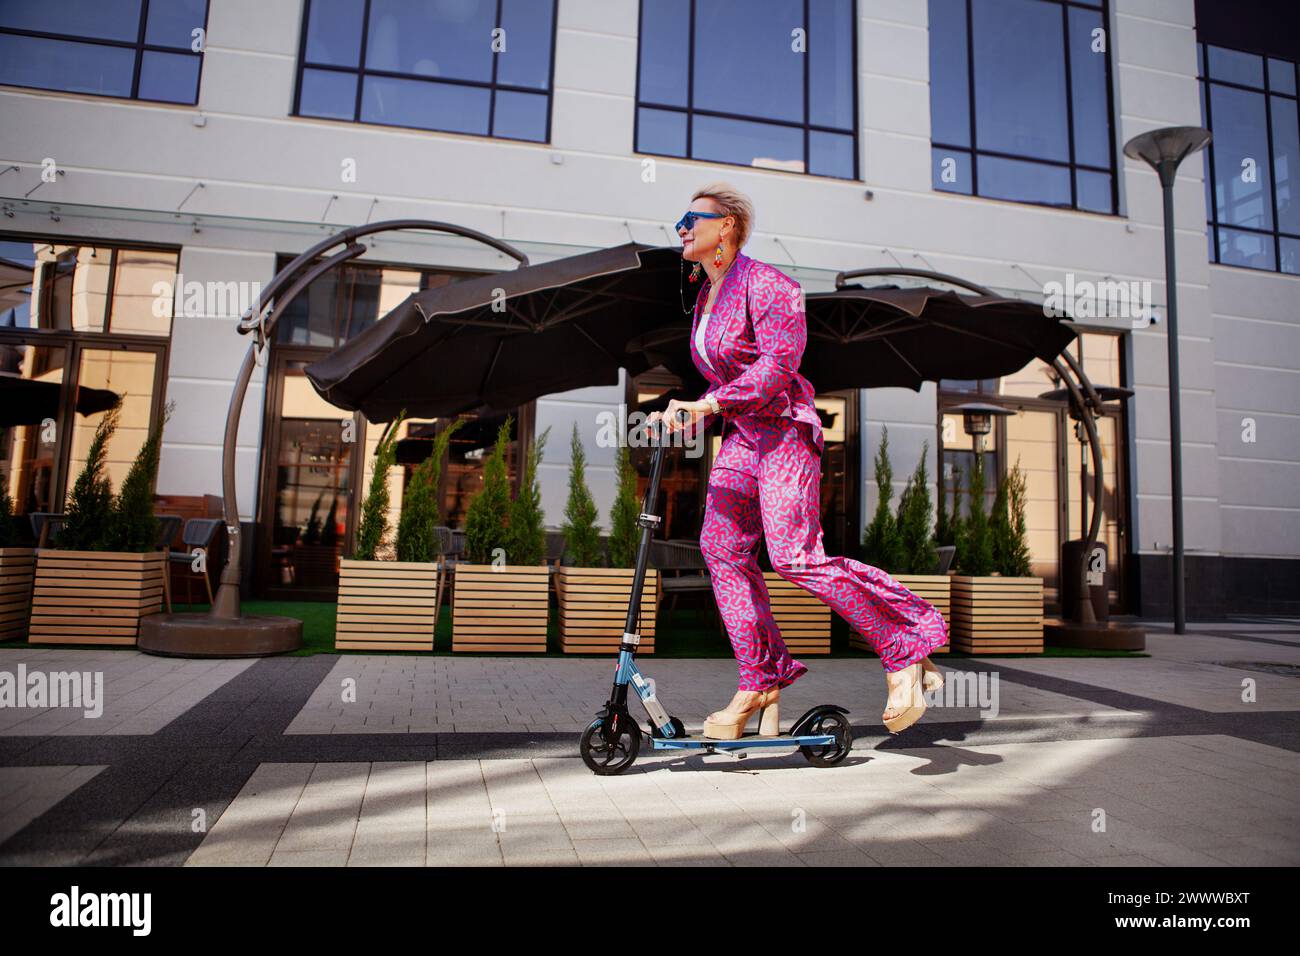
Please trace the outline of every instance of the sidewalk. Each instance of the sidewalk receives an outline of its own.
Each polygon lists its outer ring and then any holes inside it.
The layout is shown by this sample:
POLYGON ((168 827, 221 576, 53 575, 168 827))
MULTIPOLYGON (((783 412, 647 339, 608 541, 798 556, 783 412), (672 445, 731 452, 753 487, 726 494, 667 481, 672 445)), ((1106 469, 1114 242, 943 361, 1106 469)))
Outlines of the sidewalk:
MULTIPOLYGON (((695 757, 651 755, 646 745, 633 768, 620 777, 596 778, 577 757, 577 737, 608 694, 614 660, 332 655, 241 661, 183 661, 120 651, 0 648, 0 672, 98 671, 104 680, 102 716, 67 707, 0 707, 0 864, 278 865, 624 863, 664 864, 1297 865, 1300 859, 1300 619, 1262 619, 1201 625, 1175 636, 1169 623, 1149 623, 1148 658, 936 658, 948 682, 921 722, 894 738, 880 724, 886 686, 877 660, 807 658, 810 673, 782 694, 784 725, 815 703, 838 702, 852 713, 855 751, 837 768, 814 768, 796 753, 695 757)), ((733 661, 646 658, 641 663, 669 710, 697 732, 704 714, 725 705, 736 685, 733 661)))

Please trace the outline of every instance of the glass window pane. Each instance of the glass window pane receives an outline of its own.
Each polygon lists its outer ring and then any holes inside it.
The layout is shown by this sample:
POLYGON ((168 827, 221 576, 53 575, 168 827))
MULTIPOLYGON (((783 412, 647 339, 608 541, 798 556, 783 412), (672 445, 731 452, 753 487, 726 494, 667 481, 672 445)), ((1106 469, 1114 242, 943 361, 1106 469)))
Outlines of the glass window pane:
POLYGON ((853 95, 856 70, 852 55, 854 34, 853 5, 845 0, 809 0, 808 54, 810 123, 851 131, 854 127, 853 95))
POLYGON ((336 347, 341 341, 336 333, 338 304, 338 276, 349 268, 343 266, 325 273, 315 280, 286 306, 281 320, 276 327, 277 340, 284 344, 336 347))
MULTIPOLYGON (((119 490, 131 465, 148 435, 151 420, 156 358, 153 352, 138 352, 119 349, 87 349, 82 351, 78 384, 78 402, 83 391, 89 389, 106 390, 122 397, 122 408, 118 426, 107 448, 105 471, 115 493, 119 490)), ((99 411, 92 414, 78 414, 74 416, 68 483, 69 489, 84 466, 87 452, 97 425, 105 412, 99 411)))
MULTIPOLYGON (((493 0, 455 0, 451 2, 413 4, 407 0, 371 0, 365 65, 371 69, 433 77, 442 77, 489 82, 492 76, 492 32, 495 26, 496 4, 493 0)), ((415 105, 405 101, 403 110, 415 105)))
MULTIPOLYGON (((6 415, 0 433, 0 491, 7 491, 13 502, 15 514, 64 511, 61 503, 55 500, 54 473, 61 455, 60 440, 63 428, 43 427, 48 423, 57 423, 68 355, 64 346, 0 345, 0 372, 9 391, 23 396, 20 402, 6 396, 3 400, 6 415)), ((24 522, 18 522, 19 532, 31 537, 30 527, 23 529, 24 522)))
POLYGON ((1085 210, 1106 213, 1113 212, 1111 181, 1111 175, 1087 170, 1076 169, 1077 208, 1085 210))
POLYGON ((975 63, 977 147, 1036 158, 1069 161, 1062 5, 1035 0, 972 0, 972 35, 975 63))
POLYGON ((111 253, 110 249, 93 247, 41 244, 36 251, 36 260, 39 265, 35 324, 36 328, 98 332, 104 331, 111 253))
POLYGON ((364 79, 361 114, 361 121, 409 127, 486 135, 491 89, 369 76, 364 79))
POLYGON ((810 172, 816 175, 831 176, 847 179, 854 179, 854 144, 852 135, 836 134, 812 130, 809 134, 810 172))
POLYGON ((142 99, 187 104, 197 104, 200 56, 195 54, 174 54, 145 50, 142 54, 142 59, 138 98, 142 99))
POLYGON ((934 147, 932 151, 932 184, 935 189, 965 194, 973 194, 973 184, 969 153, 940 147, 934 147))
POLYGON ((638 112, 638 125, 636 150, 640 152, 682 156, 686 156, 686 137, 687 115, 682 112, 642 108, 638 112))
POLYGON ((1219 228, 1219 262, 1228 265, 1234 265, 1267 270, 1275 270, 1274 245, 1273 236, 1224 228, 1219 228))
POLYGON ((56 2, 34 2, 30 0, 4 0, 0 5, 0 26, 59 35, 135 42, 138 38, 140 23, 140 0, 60 0, 56 2))
POLYGON ((511 91, 498 90, 496 95, 493 136, 543 142, 547 141, 547 97, 543 95, 519 93, 511 91))
POLYGON ((1221 80, 1261 88, 1263 87, 1263 62, 1260 56, 1223 48, 1207 44, 1208 70, 1210 79, 1221 80))
POLYGON ((1279 231, 1300 235, 1300 130, 1298 126, 1297 104, 1295 100, 1274 96, 1271 100, 1271 114, 1273 126, 1273 163, 1272 168, 1275 184, 1275 200, 1279 231))
POLYGON ((799 172, 804 172, 802 129, 763 123, 723 119, 709 116, 695 116, 692 147, 693 158, 799 172))
POLYGON ((1262 94, 1211 84, 1211 115, 1214 126, 1213 133, 1217 217, 1219 222, 1267 230, 1273 228, 1265 103, 1262 94))
POLYGON ((130 97, 136 53, 133 49, 74 42, 0 34, 0 83, 21 86, 64 91, 124 97, 130 97))
MULTIPOLYGON (((500 25, 504 32, 505 50, 497 54, 497 83, 547 90, 550 82, 554 3, 535 0, 502 0, 500 25)), ((529 137, 542 140, 545 136, 529 137)))
POLYGON ((355 67, 359 65, 362 19, 364 12, 364 0, 312 0, 306 38, 305 57, 307 63, 355 67))
POLYGON ((1280 271, 1295 275, 1300 275, 1300 240, 1282 237, 1280 241, 1281 260, 1280 271))
MULTIPOLYGON (((115 334, 151 335, 166 336, 170 335, 178 261, 176 252, 122 249, 116 251, 112 301, 110 305, 109 330, 115 334)), ((238 316, 241 310, 232 304, 225 311, 227 315, 238 316)))
POLYGON ((1072 108, 1075 142, 1075 162, 1104 167, 1111 167, 1110 118, 1107 100, 1107 56, 1104 36, 1094 42, 1094 32, 1103 28, 1100 12, 1068 7, 1069 25, 1072 108))
POLYGON ((1295 64, 1289 61, 1269 58, 1268 62, 1269 78, 1269 87, 1274 92, 1288 93, 1294 95, 1296 91, 1296 75, 1295 64))
POLYGON ((355 120, 357 75, 350 73, 304 69, 300 97, 299 115, 348 120, 355 120))
POLYGON ((1005 159, 980 155, 978 159, 979 192, 981 196, 1019 201, 1041 203, 1069 207, 1071 203, 1070 172, 1068 167, 1005 159))
POLYGON ((965 0, 929 0, 929 38, 931 129, 932 142, 961 146, 970 146, 969 88, 966 11, 965 0))
POLYGON ((167 0, 167 2, 154 2, 149 5, 146 42, 153 45, 170 46, 193 50, 194 31, 205 27, 207 0, 167 0))
MULTIPOLYGON (((658 0, 651 9, 643 3, 639 50, 639 96, 641 102, 687 107, 687 88, 690 0, 658 0)), ((643 151, 661 151, 643 147, 643 151)))
POLYGON ((768 119, 804 122, 804 55, 793 50, 792 31, 803 24, 803 0, 770 0, 758 5, 749 0, 714 0, 696 4, 694 85, 693 100, 694 108, 768 119))
POLYGON ((35 257, 33 244, 29 242, 0 240, 0 329, 24 329, 32 327, 32 290, 34 285, 35 257))

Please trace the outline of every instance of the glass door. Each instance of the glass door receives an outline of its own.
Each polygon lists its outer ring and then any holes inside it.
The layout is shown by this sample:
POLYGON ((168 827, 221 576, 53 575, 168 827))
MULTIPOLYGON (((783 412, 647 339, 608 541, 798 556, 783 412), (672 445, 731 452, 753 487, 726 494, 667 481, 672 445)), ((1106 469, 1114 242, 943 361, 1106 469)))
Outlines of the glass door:
POLYGON ((318 356, 301 354, 301 350, 274 348, 269 379, 267 445, 263 468, 261 515, 270 515, 270 522, 259 520, 259 591, 269 598, 333 600, 337 591, 340 556, 347 552, 351 538, 353 487, 357 450, 365 440, 362 420, 320 398, 303 371, 318 356))

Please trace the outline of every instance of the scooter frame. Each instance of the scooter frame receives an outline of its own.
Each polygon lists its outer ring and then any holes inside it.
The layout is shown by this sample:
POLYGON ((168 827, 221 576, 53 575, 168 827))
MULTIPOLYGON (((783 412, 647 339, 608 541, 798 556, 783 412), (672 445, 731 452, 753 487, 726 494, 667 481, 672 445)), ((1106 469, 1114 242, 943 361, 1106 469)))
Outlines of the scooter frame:
POLYGON ((669 715, 657 696, 654 680, 643 676, 634 659, 641 639, 636 629, 652 534, 662 520, 655 512, 666 447, 666 422, 659 418, 659 441, 655 443, 650 481, 637 522, 642 530, 626 619, 609 700, 584 731, 580 741, 580 752, 588 767, 601 776, 621 773, 633 764, 640 749, 641 728, 628 712, 628 686, 634 688, 648 715, 652 750, 702 751, 744 758, 748 749, 799 749, 812 764, 823 766, 838 764, 851 750, 852 737, 846 709, 829 703, 813 707, 796 720, 788 733, 775 736, 747 735, 733 741, 687 735, 680 719, 669 715))

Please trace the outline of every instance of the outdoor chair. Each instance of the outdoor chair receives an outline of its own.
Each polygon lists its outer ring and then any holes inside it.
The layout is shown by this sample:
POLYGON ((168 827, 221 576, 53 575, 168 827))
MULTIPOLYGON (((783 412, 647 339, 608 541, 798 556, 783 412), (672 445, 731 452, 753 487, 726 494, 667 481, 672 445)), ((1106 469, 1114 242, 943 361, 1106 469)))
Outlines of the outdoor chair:
MULTIPOLYGON (((678 598, 684 593, 702 593, 711 597, 712 587, 706 564, 698 542, 687 539, 651 540, 650 562, 660 573, 660 585, 663 595, 670 598, 669 611, 675 611, 678 598)), ((712 607, 714 602, 706 599, 705 608, 712 607)), ((718 621, 721 628, 722 623, 719 615, 718 621)))
POLYGON ((186 583, 186 604, 192 604, 192 582, 195 577, 201 577, 204 583, 210 606, 214 601, 208 567, 206 561, 210 561, 212 556, 212 543, 222 525, 222 518, 193 518, 185 521, 182 536, 183 549, 174 553, 168 549, 168 572, 165 577, 167 600, 169 611, 171 611, 171 567, 177 567, 183 570, 186 583), (205 551, 205 568, 203 572, 194 571, 192 565, 193 557, 191 553, 194 548, 201 548, 205 551))
POLYGON ((51 545, 64 524, 65 518, 64 513, 53 513, 33 512, 28 515, 32 527, 36 548, 44 548, 51 545))
POLYGON ((936 574, 946 574, 954 560, 956 548, 954 545, 943 546, 938 548, 938 556, 935 570, 931 573, 936 574))

